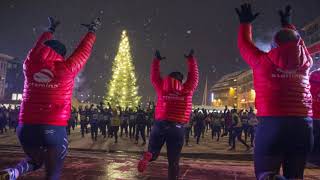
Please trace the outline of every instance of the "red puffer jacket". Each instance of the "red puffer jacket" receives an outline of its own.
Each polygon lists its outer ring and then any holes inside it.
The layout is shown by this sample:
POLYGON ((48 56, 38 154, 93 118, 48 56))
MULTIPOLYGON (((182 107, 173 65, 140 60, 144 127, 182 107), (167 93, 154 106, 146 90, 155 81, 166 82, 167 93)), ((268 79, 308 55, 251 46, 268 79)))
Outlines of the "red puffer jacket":
MULTIPOLYGON (((312 116, 312 99, 310 91, 309 76, 309 71, 312 64, 312 59, 308 52, 302 39, 295 42, 291 42, 283 44, 267 53, 261 51, 253 44, 252 37, 252 26, 249 24, 241 24, 238 39, 238 45, 243 58, 253 70, 254 85, 256 93, 256 107, 258 111, 257 116, 289 116, 308 117, 312 116)), ((286 27, 295 30, 293 25, 286 27)))
POLYGON ((320 120, 320 69, 317 70, 312 72, 310 78, 311 92, 313 99, 312 105, 313 109, 313 116, 314 120, 320 120))
POLYGON ((199 75, 198 70, 197 61, 193 58, 188 58, 188 69, 189 69, 187 81, 183 84, 179 81, 173 78, 169 77, 162 79, 160 75, 160 60, 156 59, 153 60, 151 71, 151 80, 157 94, 157 102, 156 106, 155 115, 156 120, 164 120, 176 122, 181 123, 189 123, 190 114, 192 109, 192 97, 195 90, 198 84, 199 75))
POLYGON ((49 47, 42 44, 47 40, 52 39, 52 33, 48 32, 44 32, 37 42, 35 46, 29 53, 24 63, 23 67, 25 79, 23 94, 23 98, 20 111, 19 120, 19 124, 39 124, 59 126, 66 126, 70 116, 72 95, 74 83, 74 79, 79 71, 82 69, 90 55, 96 37, 94 33, 87 33, 86 35, 72 55, 66 60, 52 49, 49 47))

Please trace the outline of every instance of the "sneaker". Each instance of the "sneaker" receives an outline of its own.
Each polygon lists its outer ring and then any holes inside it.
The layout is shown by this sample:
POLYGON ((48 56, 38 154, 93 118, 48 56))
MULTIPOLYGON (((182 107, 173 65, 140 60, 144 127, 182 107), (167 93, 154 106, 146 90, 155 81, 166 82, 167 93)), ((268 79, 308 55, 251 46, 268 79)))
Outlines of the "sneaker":
POLYGON ((148 164, 152 158, 152 153, 148 152, 145 152, 143 155, 142 159, 139 161, 138 166, 138 170, 140 173, 144 172, 147 168, 148 164))
POLYGON ((15 171, 14 169, 10 168, 11 169, 7 169, 0 171, 0 180, 16 180, 15 171))

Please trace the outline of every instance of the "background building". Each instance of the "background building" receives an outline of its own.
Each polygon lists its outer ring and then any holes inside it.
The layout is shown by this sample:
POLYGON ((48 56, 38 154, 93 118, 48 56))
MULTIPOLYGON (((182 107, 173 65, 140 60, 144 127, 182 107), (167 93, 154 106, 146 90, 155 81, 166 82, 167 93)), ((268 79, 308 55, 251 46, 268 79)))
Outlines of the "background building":
POLYGON ((18 101, 17 103, 19 103, 21 101, 22 97, 23 86, 24 80, 23 70, 23 66, 22 62, 17 59, 13 59, 9 61, 7 61, 7 62, 5 88, 5 94, 4 98, 5 100, 18 101))
MULTIPOLYGON (((305 42, 308 47, 309 51, 311 54, 314 60, 314 62, 318 62, 320 59, 320 17, 319 17, 307 25, 303 28, 304 34, 304 38, 305 42)), ((316 68, 316 66, 313 67, 316 68)))
POLYGON ((255 97, 255 93, 253 85, 252 69, 244 71, 240 71, 228 74, 222 77, 217 83, 212 86, 211 90, 211 94, 212 106, 217 109, 225 108, 225 106, 232 107, 236 107, 239 109, 249 109, 250 107, 254 107, 255 97))
POLYGON ((224 76, 215 84, 212 87, 210 91, 211 91, 211 96, 212 106, 215 108, 219 109, 220 108, 224 108, 225 106, 234 107, 232 106, 237 106, 237 78, 240 74, 244 72, 245 71, 239 71, 237 72, 231 73, 224 76))
POLYGON ((255 93, 253 83, 253 72, 251 69, 246 71, 238 75, 237 80, 238 90, 237 93, 237 104, 239 109, 248 109, 251 107, 255 107, 254 102, 255 104, 255 93))
POLYGON ((8 55, 0 53, 0 103, 3 104, 19 104, 22 98, 23 82, 23 78, 22 63, 18 60, 8 55))

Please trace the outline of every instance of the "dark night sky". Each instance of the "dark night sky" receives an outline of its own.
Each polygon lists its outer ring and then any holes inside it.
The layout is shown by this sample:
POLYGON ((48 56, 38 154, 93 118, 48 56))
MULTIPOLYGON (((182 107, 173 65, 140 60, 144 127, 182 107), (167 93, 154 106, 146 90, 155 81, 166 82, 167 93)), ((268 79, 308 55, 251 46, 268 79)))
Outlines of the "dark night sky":
MULTIPOLYGON (((86 31, 78 25, 87 22, 97 15, 102 17, 103 24, 97 35, 97 41, 90 59, 81 77, 82 81, 78 90, 90 92, 102 96, 106 90, 105 85, 111 74, 111 66, 117 50, 122 29, 128 29, 140 91, 145 100, 149 95, 152 99, 155 95, 149 79, 149 71, 154 49, 158 48, 167 59, 162 64, 162 70, 163 74, 178 70, 186 73, 186 66, 183 54, 191 48, 195 49, 200 69, 200 85, 194 97, 195 103, 200 103, 205 79, 208 75, 209 86, 223 75, 235 71, 243 69, 248 67, 240 58, 237 48, 237 39, 238 19, 233 9, 241 4, 241 0, 49 0, 1 0, 0 11, 1 32, 0 37, 0 52, 23 59, 39 34, 47 27, 47 16, 51 15, 56 17, 63 22, 57 30, 55 37, 67 45, 69 53, 74 49, 81 37, 86 31)), ((294 22, 299 28, 319 16, 320 0, 256 0, 254 4, 255 10, 263 12, 254 25, 255 38, 263 44, 269 42, 273 33, 279 28, 279 21, 277 10, 289 3, 294 7, 294 22)))

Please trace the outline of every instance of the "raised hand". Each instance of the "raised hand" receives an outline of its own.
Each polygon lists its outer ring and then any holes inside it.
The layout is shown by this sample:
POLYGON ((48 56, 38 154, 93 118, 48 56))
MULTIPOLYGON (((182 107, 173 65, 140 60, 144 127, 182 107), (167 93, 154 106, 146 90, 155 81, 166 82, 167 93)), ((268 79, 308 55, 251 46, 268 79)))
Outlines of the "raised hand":
POLYGON ((292 7, 289 5, 288 4, 283 12, 283 10, 279 10, 279 14, 281 19, 281 23, 283 26, 291 24, 292 20, 291 18, 292 16, 292 7))
POLYGON ((155 55, 156 58, 160 60, 166 59, 166 57, 162 57, 159 50, 156 50, 155 55))
POLYGON ((241 5, 241 10, 240 10, 237 8, 235 9, 237 14, 238 14, 240 22, 241 23, 251 23, 258 17, 260 13, 253 14, 251 4, 247 3, 245 3, 241 5))
POLYGON ((83 26, 87 28, 89 32, 96 32, 100 25, 101 25, 101 21, 99 17, 95 19, 89 24, 80 24, 83 26))
POLYGON ((184 57, 187 58, 192 58, 194 55, 194 50, 192 49, 190 50, 188 55, 185 54, 184 57))
POLYGON ((48 30, 52 32, 55 32, 56 29, 58 25, 59 27, 60 22, 61 21, 59 21, 54 18, 50 16, 49 18, 48 16, 49 25, 48 30))

